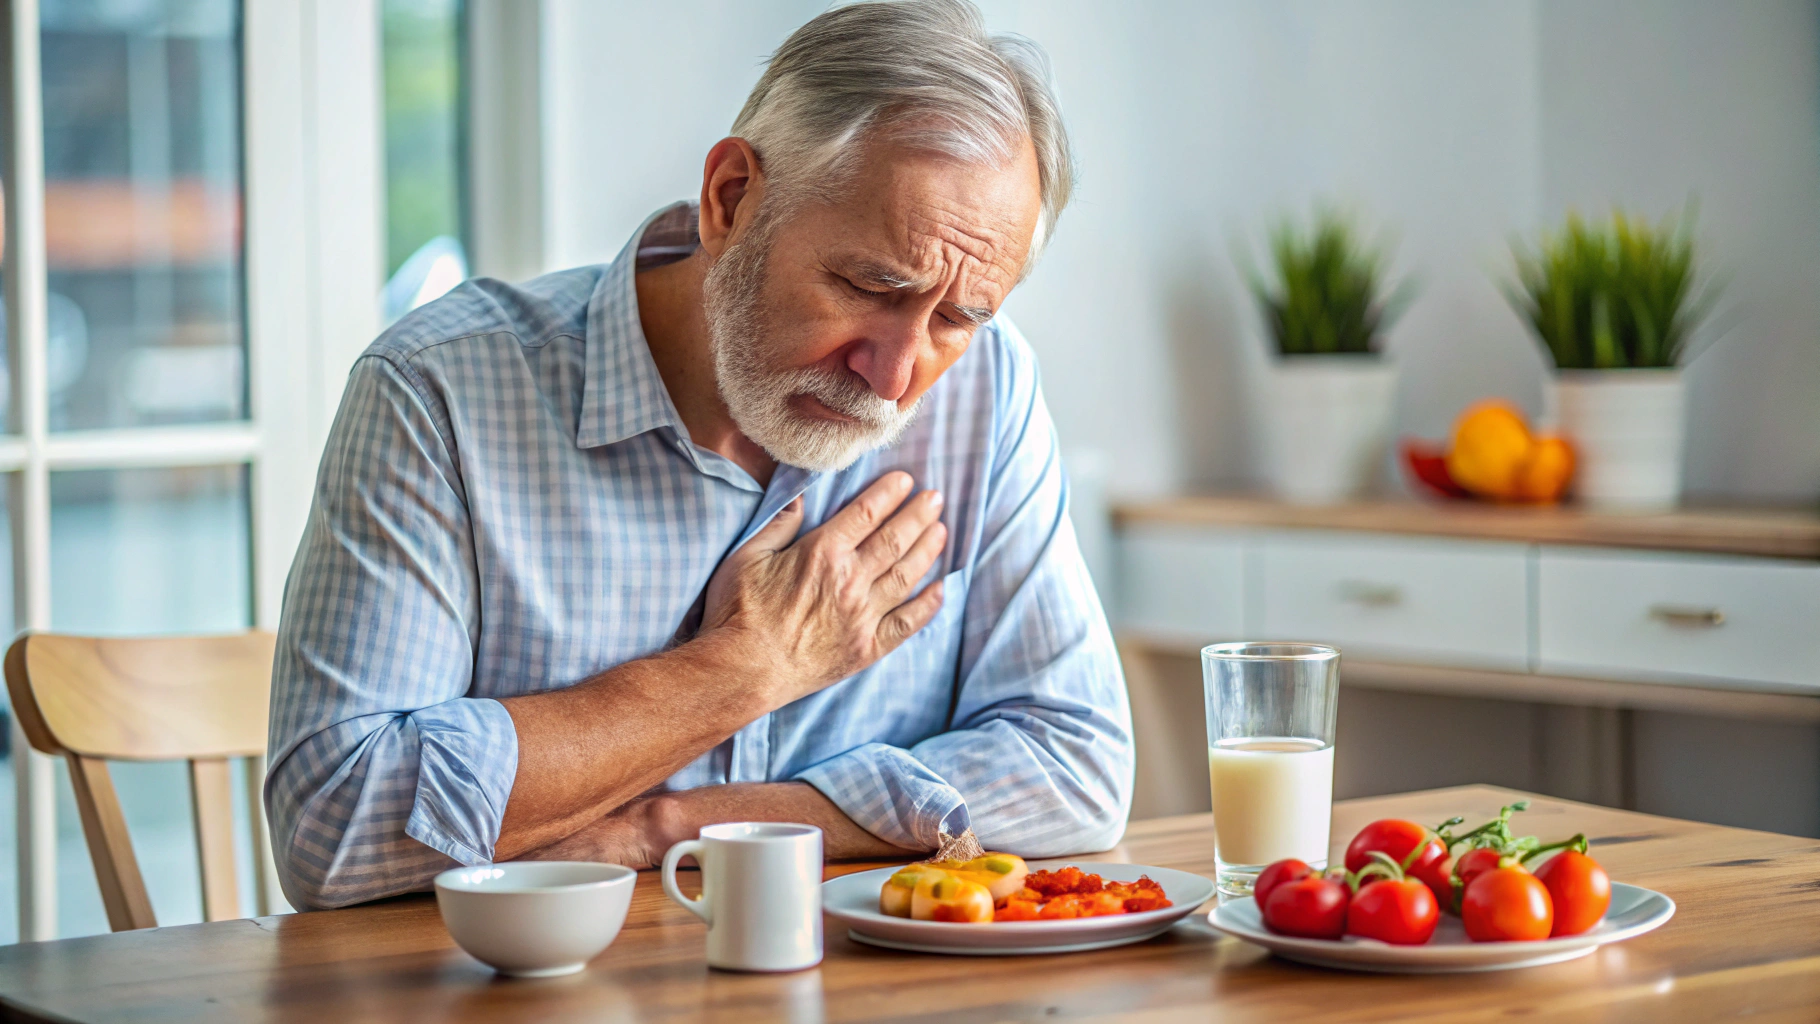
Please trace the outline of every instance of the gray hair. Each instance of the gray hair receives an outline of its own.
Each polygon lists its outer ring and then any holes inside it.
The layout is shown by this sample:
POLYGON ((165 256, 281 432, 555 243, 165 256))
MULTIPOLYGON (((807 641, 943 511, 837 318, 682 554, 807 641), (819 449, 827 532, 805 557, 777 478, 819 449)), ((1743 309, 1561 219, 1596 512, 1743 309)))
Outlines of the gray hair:
POLYGON ((787 194, 835 194, 868 136, 888 131, 894 140, 972 162, 1002 164, 1029 138, 1037 156, 1042 210, 1027 268, 1049 237, 1073 189, 1074 162, 1043 50, 1031 40, 1017 35, 987 35, 979 10, 966 0, 873 0, 830 9, 802 26, 775 52, 732 127, 732 133, 750 142, 769 176, 787 194))

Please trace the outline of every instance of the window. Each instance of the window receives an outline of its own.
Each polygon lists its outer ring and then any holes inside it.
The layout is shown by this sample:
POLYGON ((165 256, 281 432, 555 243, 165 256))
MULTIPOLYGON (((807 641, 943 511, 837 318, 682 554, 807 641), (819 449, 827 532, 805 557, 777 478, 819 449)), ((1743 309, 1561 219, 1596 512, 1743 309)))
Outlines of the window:
POLYGON ((387 230, 387 284, 383 295, 384 317, 389 322, 448 291, 468 276, 465 221, 464 99, 462 79, 464 12, 461 0, 384 0, 382 27, 387 230))
MULTIPOLYGON (((376 299, 387 270, 380 229, 381 0, 244 4, 239 0, 41 0, 0 7, 9 25, 0 67, 11 93, 5 144, 6 248, 0 258, 8 288, 0 398, 0 524, 13 543, 0 543, 0 626, 116 634, 215 632, 276 625, 282 580, 298 541, 324 433, 353 356, 380 328, 376 299)), ((0 765, 17 783, 1 787, 0 941, 105 931, 105 919, 61 765, 13 748, 0 765)), ((178 765, 113 765, 138 858, 161 924, 199 920, 201 913, 185 771, 178 765)), ((412 229, 459 240, 459 217, 459 177, 438 185, 421 176, 402 193, 427 199, 412 229)), ((432 146, 426 133, 405 151, 458 151, 458 133, 432 146)), ((243 849, 243 907, 254 886, 250 851, 243 849)))

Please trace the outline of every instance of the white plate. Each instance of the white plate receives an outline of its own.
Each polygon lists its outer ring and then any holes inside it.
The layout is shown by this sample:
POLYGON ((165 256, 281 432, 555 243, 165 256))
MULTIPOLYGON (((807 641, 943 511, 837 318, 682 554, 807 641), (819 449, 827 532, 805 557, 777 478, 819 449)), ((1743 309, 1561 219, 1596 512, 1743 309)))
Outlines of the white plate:
POLYGON ((981 924, 918 921, 884 915, 878 911, 880 888, 897 868, 881 868, 838 877, 823 883, 823 904, 825 912, 848 926, 851 939, 865 944, 909 951, 967 955, 1011 955, 1084 951, 1142 941, 1158 936, 1216 894, 1213 882, 1201 876, 1172 869, 1138 865, 1070 860, 1031 861, 1032 871, 1071 865, 1110 881, 1134 881, 1144 874, 1160 884, 1173 907, 1140 913, 1070 920, 981 924))
POLYGON ((1583 935, 1530 942, 1471 942, 1458 918, 1444 914, 1430 943, 1418 946, 1392 945, 1373 940, 1348 937, 1339 941, 1289 937, 1270 932, 1263 925, 1254 899, 1247 897, 1220 905, 1208 916, 1213 928, 1264 947, 1285 958, 1324 967, 1390 973, 1456 973, 1499 970, 1542 965, 1573 959, 1592 953, 1598 946, 1624 940, 1653 930, 1672 918, 1676 904, 1667 896, 1645 888, 1613 882, 1611 902, 1604 921, 1583 935))

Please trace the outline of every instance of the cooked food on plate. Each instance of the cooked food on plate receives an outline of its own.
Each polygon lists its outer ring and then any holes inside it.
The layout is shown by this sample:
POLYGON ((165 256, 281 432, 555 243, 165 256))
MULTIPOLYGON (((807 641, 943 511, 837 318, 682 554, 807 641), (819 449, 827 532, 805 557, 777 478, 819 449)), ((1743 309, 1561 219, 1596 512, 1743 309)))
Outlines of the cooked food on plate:
POLYGON ((880 912, 916 920, 958 923, 1053 920, 1106 916, 1162 909, 1172 905, 1159 884, 1145 876, 1133 882, 1108 881, 1072 866, 1049 871, 1030 871, 1023 859, 1012 854, 986 853, 969 860, 937 859, 911 864, 891 874, 880 890, 880 912))

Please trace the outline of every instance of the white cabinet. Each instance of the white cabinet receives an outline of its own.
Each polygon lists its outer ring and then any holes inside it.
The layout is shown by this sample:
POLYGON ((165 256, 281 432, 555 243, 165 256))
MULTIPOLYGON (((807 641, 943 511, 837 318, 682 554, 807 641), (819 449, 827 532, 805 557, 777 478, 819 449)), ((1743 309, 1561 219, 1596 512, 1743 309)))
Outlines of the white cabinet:
POLYGON ((1122 630, 1185 648, 1222 640, 1295 640, 1335 644, 1356 659, 1584 679, 1688 684, 1700 687, 1820 694, 1820 561, 1398 535, 1357 530, 1213 528, 1163 524, 1129 526, 1120 536, 1122 630))
POLYGON ((1347 653, 1385 660, 1417 661, 1524 671, 1529 659, 1528 546, 1522 544, 1314 532, 1267 533, 1260 539, 1254 638, 1323 642, 1338 645, 1347 653))
POLYGON ((1820 691, 1820 565, 1800 561, 1624 552, 1548 547, 1541 549, 1538 574, 1539 670, 1545 673, 1753 687, 1769 686, 1820 691))
POLYGON ((1126 529, 1120 541, 1120 627, 1157 639, 1198 646, 1218 641, 1244 639, 1243 613, 1244 545, 1243 534, 1174 526, 1146 526, 1126 529))

